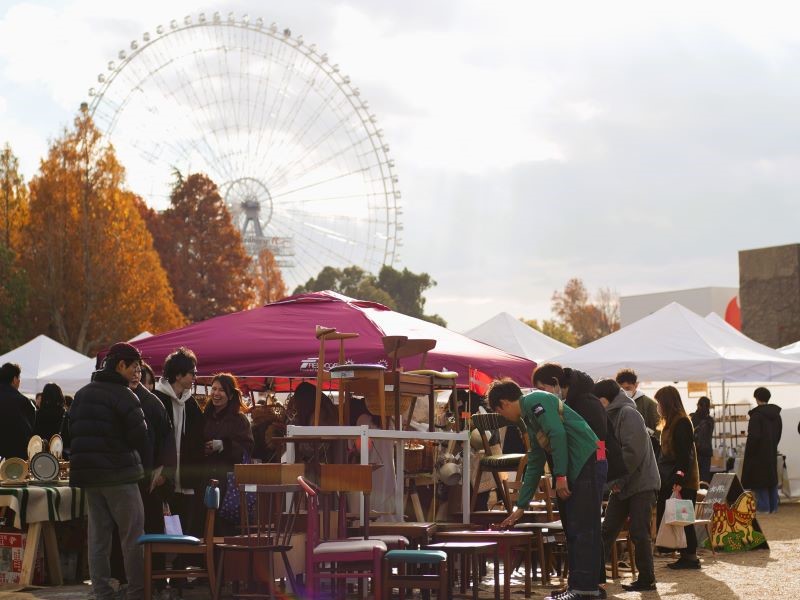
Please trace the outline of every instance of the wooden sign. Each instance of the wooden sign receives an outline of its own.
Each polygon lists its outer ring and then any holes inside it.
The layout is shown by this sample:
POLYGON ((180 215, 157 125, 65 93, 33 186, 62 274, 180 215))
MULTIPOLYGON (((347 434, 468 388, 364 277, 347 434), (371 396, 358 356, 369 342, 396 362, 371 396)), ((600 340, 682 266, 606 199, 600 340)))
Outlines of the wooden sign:
POLYGON ((729 552, 768 548, 766 539, 756 518, 756 502, 752 492, 745 491, 735 473, 716 473, 713 477, 698 518, 711 519, 710 540, 704 527, 696 526, 699 545, 709 548, 712 544, 715 549, 729 552))
POLYGON ((687 393, 688 397, 695 397, 708 396, 708 384, 705 382, 687 382, 687 393))

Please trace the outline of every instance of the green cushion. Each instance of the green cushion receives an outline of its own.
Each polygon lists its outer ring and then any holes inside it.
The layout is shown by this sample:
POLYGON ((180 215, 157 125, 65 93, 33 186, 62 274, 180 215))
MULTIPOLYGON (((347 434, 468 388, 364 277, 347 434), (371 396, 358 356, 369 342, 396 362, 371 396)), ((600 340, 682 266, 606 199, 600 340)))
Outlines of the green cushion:
POLYGON ((438 550, 392 550, 385 553, 385 558, 390 561, 398 562, 402 562, 414 564, 437 564, 446 560, 447 556, 445 552, 438 550))
POLYGON ((137 544, 156 543, 172 543, 192 545, 199 545, 202 541, 196 537, 187 535, 157 534, 144 534, 137 539, 137 544))
POLYGON ((504 468, 517 468, 524 455, 522 454, 501 454, 503 455, 485 456, 480 458, 480 465, 484 467, 497 469, 504 468))

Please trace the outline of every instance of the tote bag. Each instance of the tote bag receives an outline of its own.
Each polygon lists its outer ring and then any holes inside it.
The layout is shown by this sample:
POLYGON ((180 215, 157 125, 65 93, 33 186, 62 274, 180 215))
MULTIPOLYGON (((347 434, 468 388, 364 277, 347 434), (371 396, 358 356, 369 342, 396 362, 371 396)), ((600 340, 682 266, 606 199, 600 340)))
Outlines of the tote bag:
POLYGON ((685 526, 694 524, 695 520, 695 511, 694 506, 691 500, 687 500, 681 499, 678 495, 674 494, 666 501, 665 510, 663 517, 663 522, 667 524, 685 526))
MULTIPOLYGON (((225 495, 220 506, 218 514, 222 519, 235 524, 241 523, 240 512, 240 495, 234 472, 228 472, 226 478, 227 485, 225 495)), ((252 524, 255 519, 257 498, 255 492, 247 492, 245 495, 249 519, 252 524)), ((247 452, 243 457, 243 464, 251 464, 251 459, 247 452)))
POLYGON ((687 543, 684 527, 679 525, 666 524, 666 519, 662 519, 661 525, 659 527, 655 543, 657 547, 676 549, 687 548, 687 543))

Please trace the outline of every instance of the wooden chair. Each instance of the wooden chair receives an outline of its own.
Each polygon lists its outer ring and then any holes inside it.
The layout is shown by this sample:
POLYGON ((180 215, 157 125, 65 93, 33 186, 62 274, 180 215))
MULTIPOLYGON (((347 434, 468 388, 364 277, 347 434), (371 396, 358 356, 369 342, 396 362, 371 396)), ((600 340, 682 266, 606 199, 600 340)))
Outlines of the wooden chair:
POLYGON ((213 599, 217 600, 217 590, 214 557, 214 529, 215 517, 220 501, 220 494, 217 480, 210 480, 204 495, 204 503, 206 507, 206 515, 203 540, 188 535, 146 534, 139 537, 138 543, 144 547, 144 600, 152 600, 152 582, 156 579, 174 579, 207 578, 213 599), (153 570, 153 554, 199 555, 205 557, 205 567, 192 567, 185 569, 175 569, 153 570))
MULTIPOLYGON (((494 479, 498 496, 502 499, 506 511, 510 514, 512 510, 512 505, 507 495, 499 474, 503 472, 516 472, 518 481, 527 461, 526 454, 503 454, 493 455, 490 448, 486 432, 508 426, 517 426, 497 413, 474 413, 471 418, 473 425, 480 435, 484 451, 484 455, 479 459, 477 472, 473 484, 471 504, 471 510, 475 509, 481 478, 484 472, 490 472, 494 479)), ((527 435, 523 435, 523 440, 528 448, 527 435)))
MULTIPOLYGON (((330 376, 325 370, 325 342, 328 340, 339 340, 339 348, 338 361, 340 365, 345 362, 344 347, 344 340, 358 338, 358 333, 345 333, 337 332, 335 328, 316 325, 315 336, 320 341, 317 368, 317 379, 315 399, 314 426, 319 426, 319 418, 321 407, 322 388, 325 382, 330 380, 330 376)), ((341 408, 342 404, 340 399, 340 425, 341 423, 341 408)))
POLYGON ((449 580, 447 554, 440 550, 390 550, 385 554, 383 562, 383 595, 386 600, 391 599, 391 592, 394 588, 398 588, 400 599, 405 598, 405 589, 432 590, 437 591, 437 600, 449 600, 449 580), (411 574, 407 570, 410 565, 416 567, 411 574), (397 565, 397 573, 392 569, 397 565))
POLYGON ((275 598, 281 593, 275 583, 274 560, 277 554, 281 558, 289 588, 294 595, 299 595, 293 570, 288 555, 292 548, 292 537, 301 502, 301 490, 296 481, 297 474, 302 473, 302 465, 260 464, 256 465, 235 465, 235 472, 240 494, 241 535, 225 539, 225 543, 216 545, 220 552, 216 581, 217 586, 214 598, 218 598, 224 578, 222 568, 230 568, 225 563, 226 554, 244 555, 246 568, 243 572, 239 561, 236 578, 247 583, 248 591, 244 593, 233 592, 232 598, 275 598), (246 503, 247 494, 256 493, 256 507, 255 522, 251 522, 246 503), (265 588, 250 590, 251 585, 258 585, 263 582, 265 588), (284 483, 289 475, 294 475, 295 483, 284 483), (267 480, 271 483, 259 483, 267 480))
MULTIPOLYGON (((306 578, 307 584, 306 597, 313 598, 320 598, 320 584, 323 579, 330 579, 334 582, 350 579, 373 580, 375 600, 379 600, 383 589, 382 578, 382 559, 388 548, 383 541, 367 539, 369 533, 368 526, 369 519, 365 519, 365 539, 340 539, 325 541, 320 534, 320 496, 324 491, 301 476, 296 479, 306 496, 307 516, 306 553, 306 578)), ((322 465, 321 477, 325 482, 325 490, 336 493, 366 489, 365 503, 368 507, 368 494, 371 489, 371 467, 367 465, 322 465), (354 469, 344 469, 341 467, 366 467, 367 471, 354 469)), ((345 530, 340 518, 339 531, 345 530)))

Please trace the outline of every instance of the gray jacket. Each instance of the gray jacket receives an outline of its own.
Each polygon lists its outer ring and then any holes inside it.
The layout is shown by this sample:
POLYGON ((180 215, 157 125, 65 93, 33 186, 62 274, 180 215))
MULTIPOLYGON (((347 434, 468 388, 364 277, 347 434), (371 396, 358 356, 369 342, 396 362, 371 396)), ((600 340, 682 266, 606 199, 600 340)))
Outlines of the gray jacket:
POLYGON ((622 500, 639 493, 649 491, 656 491, 660 489, 660 478, 656 460, 644 420, 636 407, 635 402, 626 395, 624 391, 620 391, 613 402, 609 403, 606 409, 614 428, 614 432, 622 450, 623 457, 627 470, 627 474, 617 480, 609 482, 609 486, 617 485, 620 489, 619 496, 622 500))

